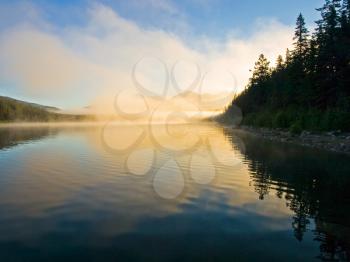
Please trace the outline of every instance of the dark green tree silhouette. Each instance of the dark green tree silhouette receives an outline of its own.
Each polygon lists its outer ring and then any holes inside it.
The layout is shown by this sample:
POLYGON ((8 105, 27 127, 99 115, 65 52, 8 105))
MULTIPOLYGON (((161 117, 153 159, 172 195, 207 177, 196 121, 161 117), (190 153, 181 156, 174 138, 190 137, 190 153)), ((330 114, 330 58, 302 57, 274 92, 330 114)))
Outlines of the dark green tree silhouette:
POLYGON ((295 59, 302 60, 305 58, 308 49, 309 43, 308 39, 309 35, 309 31, 306 27, 305 21, 303 16, 300 14, 297 19, 295 34, 294 38, 292 39, 296 42, 293 43, 294 46, 294 50, 293 55, 295 59))
MULTIPOLYGON (((326 0, 323 6, 317 9, 320 13, 321 19, 316 22, 316 29, 310 36, 305 24, 304 17, 300 14, 297 19, 294 40, 294 46, 292 50, 287 49, 284 61, 279 56, 275 68, 270 68, 269 63, 265 56, 261 55, 256 63, 248 84, 243 92, 234 98, 232 104, 241 108, 244 115, 243 124, 258 126, 287 128, 293 132, 299 132, 304 129, 317 131, 336 130, 350 131, 350 4, 350 0, 326 0)), ((226 113, 222 119, 229 119, 230 106, 226 113)))
POLYGON ((268 79, 270 75, 270 71, 269 62, 263 54, 261 54, 258 59, 258 60, 255 64, 255 65, 252 77, 251 76, 250 83, 252 85, 257 85, 262 83, 268 79))
POLYGON ((283 70, 284 66, 284 63, 283 58, 280 54, 277 58, 276 63, 276 71, 280 71, 283 70))

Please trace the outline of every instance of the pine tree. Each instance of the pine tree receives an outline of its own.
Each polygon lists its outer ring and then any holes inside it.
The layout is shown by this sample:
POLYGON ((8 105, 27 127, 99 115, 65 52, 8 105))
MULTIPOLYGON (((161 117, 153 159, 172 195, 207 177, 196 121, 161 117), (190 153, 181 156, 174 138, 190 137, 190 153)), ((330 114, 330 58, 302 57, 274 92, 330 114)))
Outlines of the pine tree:
POLYGON ((280 54, 277 58, 276 63, 276 71, 281 71, 284 67, 284 63, 283 58, 280 54))
POLYGON ((342 9, 343 13, 344 12, 348 19, 349 22, 350 18, 350 0, 343 0, 342 9))
POLYGON ((308 42, 309 32, 307 28, 306 27, 304 18, 301 13, 300 13, 297 19, 295 33, 293 40, 295 40, 294 45, 294 50, 293 55, 295 59, 302 59, 305 57, 308 47, 308 42))
POLYGON ((350 0, 343 0, 342 6, 341 9, 341 19, 340 17, 341 25, 342 29, 346 32, 344 33, 348 33, 347 31, 349 30, 350 24, 350 0))
POLYGON ((338 104, 345 109, 350 111, 350 102, 346 100, 350 100, 350 76, 349 78, 350 72, 350 0, 344 0, 342 4, 341 11, 340 24, 341 28, 339 33, 339 38, 337 46, 337 53, 338 57, 337 64, 337 76, 339 87, 338 86, 339 99, 338 104))
POLYGON ((322 40, 327 40, 327 38, 333 38, 334 36, 335 30, 338 24, 339 20, 339 10, 341 6, 340 4, 340 0, 326 0, 326 2, 323 6, 323 7, 316 9, 316 10, 320 12, 322 18, 316 22, 318 26, 317 30, 317 34, 321 41, 322 40), (322 38, 325 37, 325 39, 322 38))
POLYGON ((255 64, 255 65, 252 78, 251 79, 251 84, 253 85, 258 84, 262 82, 267 80, 270 74, 270 69, 269 65, 270 63, 262 53, 259 57, 258 61, 255 64))
POLYGON ((290 64, 292 63, 292 56, 290 51, 287 47, 286 52, 285 59, 285 63, 287 67, 291 65, 290 64))
POLYGON ((326 108, 332 104, 335 104, 337 96, 339 95, 338 88, 337 72, 339 71, 341 51, 339 47, 340 13, 340 0, 326 0, 326 2, 322 8, 316 9, 321 12, 322 19, 317 22, 319 27, 316 34, 317 38, 318 51, 317 58, 317 72, 315 80, 316 81, 317 103, 319 107, 326 108))
POLYGON ((325 0, 325 4, 319 10, 322 18, 317 23, 317 27, 310 40, 303 16, 300 14, 297 19, 293 50, 286 49, 284 62, 281 56, 277 57, 276 65, 273 71, 270 70, 269 63, 264 55, 260 55, 255 65, 252 76, 246 89, 234 99, 233 103, 241 108, 245 116, 244 123, 248 125, 289 128, 296 127, 300 129, 318 130, 337 130, 350 131, 350 5, 350 0, 325 0))

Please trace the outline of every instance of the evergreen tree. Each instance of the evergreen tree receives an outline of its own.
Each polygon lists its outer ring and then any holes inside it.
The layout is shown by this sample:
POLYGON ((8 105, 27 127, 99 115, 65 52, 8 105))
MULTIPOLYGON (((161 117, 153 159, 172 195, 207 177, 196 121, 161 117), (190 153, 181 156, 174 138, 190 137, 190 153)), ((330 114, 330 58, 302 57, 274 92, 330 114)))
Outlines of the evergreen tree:
POLYGON ((308 47, 308 40, 309 32, 307 28, 306 27, 304 17, 300 14, 297 19, 296 27, 295 31, 295 35, 293 39, 294 41, 295 39, 294 46, 294 52, 293 54, 294 58, 298 59, 302 59, 305 57, 308 47))
MULTIPOLYGON (((350 24, 350 0, 343 0, 342 10, 345 14, 347 18, 347 23, 348 21, 347 26, 349 30, 350 24)), ((348 38, 349 36, 349 32, 348 30, 347 34, 348 38)))
POLYGON ((347 27, 349 23, 350 13, 350 0, 344 0, 341 9, 341 27, 343 28, 347 27))
POLYGON ((287 67, 291 64, 292 60, 292 58, 290 50, 287 48, 285 58, 285 63, 287 67))
POLYGON ((270 69, 269 65, 270 63, 263 54, 261 54, 258 59, 258 60, 255 64, 254 70, 253 73, 251 80, 250 78, 251 85, 255 85, 263 82, 267 80, 270 75, 270 69))
POLYGON ((340 22, 342 30, 343 36, 349 38, 350 36, 350 0, 344 0, 341 9, 341 15, 340 22))
POLYGON ((255 65, 252 75, 245 91, 236 97, 232 103, 241 108, 244 115, 243 123, 249 125, 289 128, 293 132, 304 129, 317 130, 339 130, 350 131, 350 5, 350 0, 325 0, 325 4, 320 8, 321 18, 317 23, 317 27, 310 40, 304 17, 300 14, 297 18, 293 50, 287 49, 284 62, 282 56, 278 57, 274 71, 270 70, 269 63, 262 53, 255 65))
POLYGON ((282 70, 284 67, 284 63, 283 58, 280 54, 277 58, 276 63, 276 70, 277 72, 282 70))
POLYGON ((318 25, 317 32, 320 37, 328 34, 328 36, 333 33, 336 26, 337 26, 338 20, 338 13, 337 11, 340 7, 340 0, 326 0, 324 5, 320 8, 315 9, 321 13, 321 19, 315 22, 318 25))
POLYGON ((348 23, 350 19, 350 0, 344 0, 342 6, 342 10, 347 18, 348 18, 348 23))
POLYGON ((338 56, 337 63, 337 69, 338 91, 339 101, 337 101, 340 106, 350 110, 350 102, 346 100, 350 97, 350 80, 349 76, 350 72, 350 0, 344 0, 341 8, 340 29, 338 33, 337 56, 338 56))

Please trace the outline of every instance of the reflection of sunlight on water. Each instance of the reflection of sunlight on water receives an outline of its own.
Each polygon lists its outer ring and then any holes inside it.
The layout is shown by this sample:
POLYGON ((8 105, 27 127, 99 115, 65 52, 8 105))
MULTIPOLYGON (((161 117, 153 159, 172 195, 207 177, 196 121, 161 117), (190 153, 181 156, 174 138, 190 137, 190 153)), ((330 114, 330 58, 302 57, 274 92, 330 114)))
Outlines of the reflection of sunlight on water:
POLYGON ((257 245, 250 245, 250 239, 264 237, 275 252, 274 247, 296 253, 298 249, 312 246, 311 254, 318 254, 320 244, 337 249, 343 244, 339 241, 348 237, 347 189, 349 169, 348 158, 314 151, 289 145, 282 145, 252 137, 242 131, 227 129, 211 124, 168 125, 165 130, 162 125, 149 126, 112 123, 105 131, 105 125, 50 125, 32 128, 17 127, 10 129, 0 129, 0 243, 18 243, 24 246, 46 247, 47 240, 60 241, 64 238, 66 247, 86 246, 86 242, 93 243, 88 247, 94 250, 102 243, 112 246, 134 240, 146 236, 136 245, 143 246, 148 243, 163 243, 163 236, 178 237, 182 240, 191 235, 197 240, 199 236, 209 240, 209 247, 222 236, 220 247, 228 241, 227 250, 231 250, 232 245, 243 245, 255 250, 257 245), (322 234, 336 239, 328 243, 313 239, 322 234), (137 140, 140 133, 136 130, 142 130, 142 138, 130 147, 130 141, 137 140), (192 148, 191 135, 200 143, 192 148), (169 150, 168 145, 185 150, 169 150), (153 137, 161 141, 158 145, 153 137))
POLYGON ((191 161, 189 170, 192 178, 196 183, 201 184, 210 184, 213 180, 215 178, 216 172, 214 164, 209 151, 202 147, 191 154, 191 161))
POLYGON ((243 154, 244 154, 242 143, 239 138, 236 138, 236 141, 239 141, 238 147, 233 147, 231 143, 219 136, 208 136, 207 140, 208 142, 209 149, 212 154, 214 157, 220 164, 233 167, 241 163, 242 155, 243 154))
MULTIPOLYGON (((244 156, 229 142, 221 127, 203 124, 183 126, 176 125, 170 129, 179 136, 166 136, 162 126, 153 126, 152 129, 140 127, 145 132, 144 139, 129 151, 116 153, 106 149, 101 140, 102 126, 82 126, 61 129, 56 137, 22 147, 15 148, 7 155, 7 159, 0 157, 0 163, 5 173, 17 174, 14 176, 7 176, 2 182, 4 189, 0 194, 0 205, 9 205, 18 209, 23 215, 37 217, 61 214, 70 214, 72 219, 83 220, 95 219, 100 211, 111 214, 126 212, 128 217, 119 217, 118 225, 110 221, 101 226, 100 233, 111 235, 131 230, 142 217, 160 217, 183 212, 182 206, 194 205, 198 199, 205 197, 207 202, 206 210, 214 210, 223 205, 235 207, 232 212, 239 212, 237 208, 251 208, 251 212, 277 217, 289 216, 290 212, 281 201, 271 198, 268 206, 265 202, 256 202, 257 196, 249 185, 250 178, 247 166, 239 160, 244 156), (181 129, 193 133, 194 141, 209 141, 210 151, 204 142, 201 147, 180 154, 170 155, 155 144, 151 134, 167 146, 171 145, 177 148, 187 148, 193 144, 191 137, 184 140, 181 129), (176 199, 172 201, 162 200, 158 195, 166 199, 176 199), (221 195, 225 196, 225 203, 222 202, 221 195)), ((124 148, 128 137, 135 138, 135 126, 116 125, 108 131, 108 141, 117 149, 124 148)))
POLYGON ((128 156, 126 164, 127 165, 127 169, 131 174, 138 175, 144 175, 150 171, 154 162, 155 158, 155 151, 152 149, 141 149, 134 151, 128 156))
POLYGON ((113 150, 120 151, 124 151, 128 150, 133 147, 137 146, 142 140, 144 136, 144 128, 139 126, 134 126, 131 128, 127 126, 121 126, 115 125, 108 123, 103 129, 102 136, 102 140, 106 145, 108 147, 113 150))
POLYGON ((155 172, 154 176, 153 185, 154 189, 158 195, 165 199, 174 199, 178 197, 182 192, 184 190, 185 184, 184 178, 182 173, 178 165, 174 160, 170 160, 160 167, 160 169, 155 172))

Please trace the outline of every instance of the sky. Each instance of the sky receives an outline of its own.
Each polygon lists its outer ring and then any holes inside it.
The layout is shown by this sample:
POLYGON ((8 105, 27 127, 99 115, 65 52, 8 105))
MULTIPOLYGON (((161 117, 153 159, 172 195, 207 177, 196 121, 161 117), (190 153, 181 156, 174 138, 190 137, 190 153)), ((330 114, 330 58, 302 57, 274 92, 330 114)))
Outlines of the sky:
POLYGON ((80 0, 73 1, 65 0, 6 1, 0 0, 0 94, 43 104, 55 106, 66 109, 76 109, 91 105, 113 104, 112 97, 122 91, 135 89, 135 82, 154 93, 163 93, 166 81, 170 81, 169 93, 174 94, 178 91, 193 87, 193 91, 205 93, 213 93, 241 91, 248 81, 251 69, 260 52, 270 58, 272 66, 278 54, 284 54, 286 48, 291 46, 295 21, 298 14, 303 12, 310 29, 319 15, 314 9, 322 5, 323 0, 268 0, 264 1, 256 0, 245 1, 229 0, 107 0, 100 1, 80 0))

